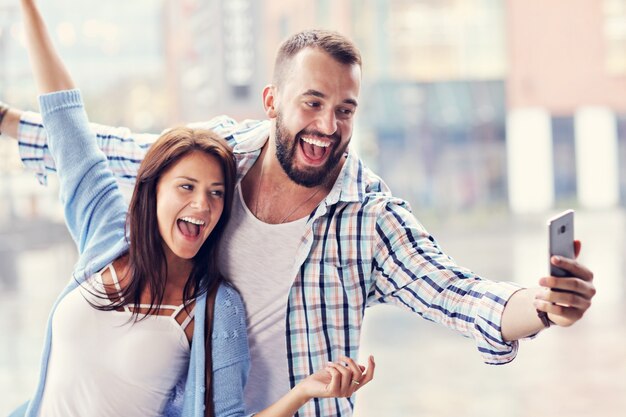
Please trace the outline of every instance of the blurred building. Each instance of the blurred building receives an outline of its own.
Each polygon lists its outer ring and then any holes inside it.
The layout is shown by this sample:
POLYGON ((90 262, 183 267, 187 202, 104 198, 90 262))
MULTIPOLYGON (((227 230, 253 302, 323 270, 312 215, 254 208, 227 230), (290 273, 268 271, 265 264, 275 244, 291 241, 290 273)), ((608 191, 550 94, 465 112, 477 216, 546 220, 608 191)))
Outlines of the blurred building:
MULTIPOLYGON (((279 0, 163 0, 113 1, 117 7, 87 1, 81 8, 69 0, 61 0, 45 10, 56 41, 84 90, 91 119, 144 131, 157 131, 176 123, 203 120, 218 114, 228 114, 238 119, 263 117, 261 90, 271 79, 274 55, 280 42, 295 31, 316 27, 337 30, 354 39, 364 54, 364 76, 354 144, 367 163, 383 176, 397 194, 411 201, 416 210, 441 214, 497 208, 519 212, 540 211, 560 206, 607 207, 626 204, 626 21, 626 0, 447 0, 313 0, 302 2, 279 0)), ((0 98, 24 107, 35 108, 33 84, 19 35, 15 4, 0 0, 0 98)), ((15 155, 4 153, 0 157, 11 161, 15 155)))
POLYGON ((421 209, 447 212, 507 204, 515 212, 545 211, 555 206, 615 207, 626 194, 624 161, 626 157, 624 129, 626 108, 626 0, 588 0, 543 2, 538 0, 471 0, 373 1, 364 0, 354 9, 353 36, 364 49, 364 55, 377 63, 372 68, 366 64, 363 100, 365 104, 360 120, 378 141, 377 168, 396 190, 421 209))
MULTIPOLYGON (((318 27, 320 22, 351 22, 349 2, 314 1, 306 2, 289 2, 273 0, 254 1, 250 0, 217 0, 208 2, 197 0, 165 0, 164 7, 167 78, 170 101, 177 104, 170 118, 173 122, 203 120, 215 115, 227 114, 239 119, 264 117, 261 92, 270 81, 274 55, 280 42, 290 34, 305 27, 318 27)), ((343 24, 342 29, 349 29, 353 24, 343 24)))
POLYGON ((507 105, 510 123, 508 137, 510 156, 510 173, 509 190, 511 206, 519 211, 544 209, 562 201, 577 201, 582 207, 597 208, 609 208, 625 201, 626 183, 625 179, 626 143, 624 124, 626 113, 626 0, 582 0, 570 1, 508 0, 507 5, 507 48, 509 60, 509 69, 507 77, 507 105), (543 179, 554 178, 552 182, 543 179))
POLYGON ((376 169, 392 184, 396 193, 410 200, 418 211, 432 210, 442 215, 479 206, 502 205, 506 200, 505 127, 505 84, 506 66, 504 22, 504 7, 502 2, 483 0, 409 1, 405 0, 385 1, 363 0, 360 8, 360 21, 356 27, 355 40, 368 48, 363 52, 375 65, 373 69, 366 65, 365 75, 367 88, 363 92, 364 111, 368 115, 360 119, 372 136, 378 139, 376 169))
POLYGON ((165 0, 164 5, 164 32, 166 48, 167 86, 173 110, 169 117, 172 122, 205 120, 210 117, 221 114, 229 114, 235 117, 262 116, 260 93, 264 78, 261 52, 264 39, 261 35, 262 21, 256 17, 263 13, 263 3, 250 0, 217 0, 213 1, 189 0, 165 0))
POLYGON ((308 28, 323 28, 337 30, 355 40, 362 50, 364 61, 364 85, 355 134, 355 145, 368 162, 392 184, 395 192, 425 209, 453 211, 478 205, 506 203, 505 102, 505 78, 506 64, 504 26, 504 8, 501 2, 483 0, 457 1, 355 0, 292 2, 265 0, 261 2, 237 1, 237 6, 225 7, 226 1, 205 2, 188 0, 167 2, 168 29, 168 62, 170 90, 181 111, 175 117, 186 120, 205 119, 210 115, 226 113, 241 118, 262 117, 261 90, 269 82, 276 50, 281 41, 294 32, 308 28), (236 89, 227 77, 229 69, 227 40, 229 36, 247 41, 257 55, 250 57, 254 70, 245 88, 236 89), (224 13, 235 13, 241 23, 230 27, 224 13), (238 97, 236 91, 245 93, 238 97))

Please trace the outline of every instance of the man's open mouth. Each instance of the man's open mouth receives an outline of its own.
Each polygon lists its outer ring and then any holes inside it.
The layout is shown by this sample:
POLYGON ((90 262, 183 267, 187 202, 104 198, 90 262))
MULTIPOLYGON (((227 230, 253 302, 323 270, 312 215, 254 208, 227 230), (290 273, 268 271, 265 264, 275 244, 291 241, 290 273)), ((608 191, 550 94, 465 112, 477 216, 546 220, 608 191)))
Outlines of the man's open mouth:
POLYGON ((309 136, 301 136, 299 142, 303 153, 307 160, 312 163, 318 164, 324 161, 330 152, 332 148, 332 141, 309 136))

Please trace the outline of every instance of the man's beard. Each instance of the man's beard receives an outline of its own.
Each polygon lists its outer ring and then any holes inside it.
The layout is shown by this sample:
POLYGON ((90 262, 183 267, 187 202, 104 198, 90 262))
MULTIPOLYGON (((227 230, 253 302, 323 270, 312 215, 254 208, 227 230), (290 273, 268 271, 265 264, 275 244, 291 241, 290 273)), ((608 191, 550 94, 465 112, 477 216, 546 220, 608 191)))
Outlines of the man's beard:
POLYGON ((287 129, 283 126, 281 114, 279 111, 276 118, 276 156, 283 169, 290 179, 299 185, 310 188, 327 183, 331 178, 348 146, 349 140, 343 146, 335 148, 341 139, 339 134, 327 135, 311 130, 302 130, 292 138, 287 129), (316 136, 329 138, 332 140, 330 152, 325 163, 321 166, 317 167, 308 167, 304 169, 299 169, 295 167, 295 155, 299 145, 300 137, 304 135, 316 136))

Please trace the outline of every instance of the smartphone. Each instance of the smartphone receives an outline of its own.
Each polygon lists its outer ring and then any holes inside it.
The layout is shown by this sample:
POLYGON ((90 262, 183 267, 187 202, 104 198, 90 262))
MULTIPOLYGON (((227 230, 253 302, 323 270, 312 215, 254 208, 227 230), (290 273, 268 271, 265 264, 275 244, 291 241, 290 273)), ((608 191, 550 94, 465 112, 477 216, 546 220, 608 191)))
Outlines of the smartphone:
MULTIPOLYGON (((548 221, 549 237, 549 260, 554 255, 575 259, 574 248, 574 210, 567 210, 552 218, 548 221)), ((550 275, 560 277, 571 276, 571 273, 555 266, 549 261, 550 275)))

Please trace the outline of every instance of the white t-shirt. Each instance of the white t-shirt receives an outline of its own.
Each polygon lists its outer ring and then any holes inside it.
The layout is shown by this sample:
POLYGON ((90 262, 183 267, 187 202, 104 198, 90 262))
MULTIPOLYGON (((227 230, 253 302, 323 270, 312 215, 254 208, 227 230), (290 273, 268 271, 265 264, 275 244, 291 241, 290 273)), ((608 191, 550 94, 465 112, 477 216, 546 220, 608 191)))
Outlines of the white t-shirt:
POLYGON ((265 223, 256 218, 246 205, 241 192, 241 187, 237 184, 231 217, 221 244, 219 260, 221 272, 240 292, 246 308, 251 359, 250 375, 244 393, 247 412, 257 412, 270 405, 290 390, 286 343, 286 311, 289 292, 295 276, 294 271, 295 254, 305 229, 306 217, 292 222, 274 225, 265 223))

